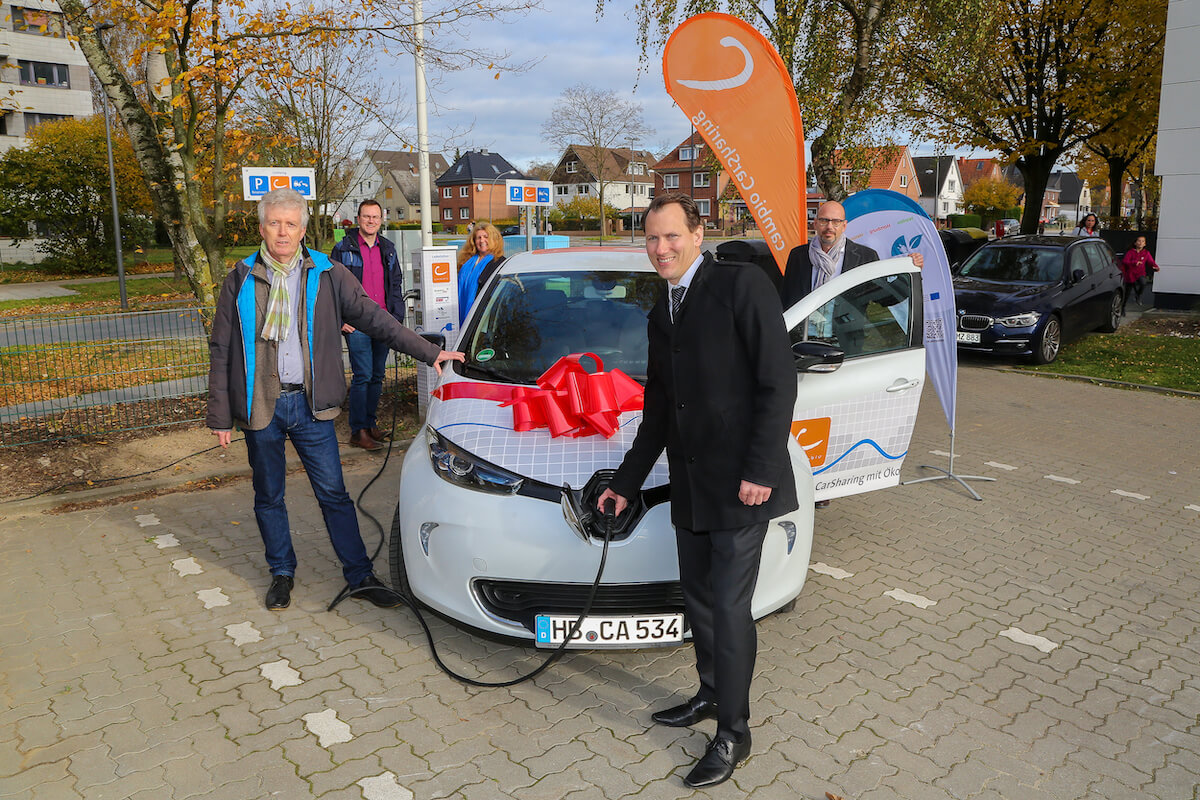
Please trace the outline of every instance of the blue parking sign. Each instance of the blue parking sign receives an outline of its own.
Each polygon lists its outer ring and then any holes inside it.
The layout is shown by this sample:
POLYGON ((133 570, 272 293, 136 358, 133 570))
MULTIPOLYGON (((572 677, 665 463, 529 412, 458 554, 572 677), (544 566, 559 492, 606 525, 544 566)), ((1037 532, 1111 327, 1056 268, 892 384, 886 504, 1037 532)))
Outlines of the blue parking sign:
POLYGON ((537 202, 540 204, 550 204, 550 187, 537 187, 537 202))
POLYGON ((268 179, 266 175, 249 175, 249 190, 252 195, 265 195, 268 190, 268 179))
POLYGON ((295 175, 291 177, 291 188, 303 195, 308 196, 311 192, 311 183, 308 176, 297 176, 295 175))
POLYGON ((522 187, 518 184, 508 185, 508 199, 510 203, 520 203, 522 199, 522 187))

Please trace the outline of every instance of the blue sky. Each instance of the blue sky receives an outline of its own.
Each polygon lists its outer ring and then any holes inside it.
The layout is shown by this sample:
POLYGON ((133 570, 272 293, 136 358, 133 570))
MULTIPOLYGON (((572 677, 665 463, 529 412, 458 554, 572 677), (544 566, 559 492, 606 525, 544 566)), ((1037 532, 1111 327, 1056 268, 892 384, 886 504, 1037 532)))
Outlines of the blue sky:
MULTIPOLYGON (((430 89, 430 129, 432 140, 450 130, 470 131, 455 140, 461 150, 485 148, 500 154, 522 170, 533 159, 556 161, 559 153, 541 137, 541 129, 563 89, 581 82, 616 93, 623 99, 642 104, 646 123, 657 133, 637 146, 652 150, 671 148, 690 133, 687 119, 663 89, 660 54, 655 54, 647 72, 638 77, 638 49, 635 24, 625 16, 630 3, 613 1, 603 17, 597 22, 593 0, 543 0, 544 10, 521 17, 513 16, 510 24, 480 24, 467 36, 482 49, 511 51, 518 60, 542 57, 540 62, 524 73, 503 73, 495 80, 491 71, 473 70, 442 75, 430 89)), ((410 59, 399 62, 388 78, 397 80, 411 103, 414 85, 410 59)), ((454 144, 444 154, 452 160, 454 144)))

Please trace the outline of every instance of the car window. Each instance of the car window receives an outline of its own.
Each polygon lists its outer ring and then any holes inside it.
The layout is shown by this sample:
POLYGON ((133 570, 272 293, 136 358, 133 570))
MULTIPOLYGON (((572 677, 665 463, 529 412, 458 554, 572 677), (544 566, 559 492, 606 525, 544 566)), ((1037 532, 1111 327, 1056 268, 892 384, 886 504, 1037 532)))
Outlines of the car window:
POLYGON ((789 332, 792 342, 811 340, 821 341, 839 348, 849 359, 908 348, 912 339, 912 279, 910 274, 904 273, 879 278, 853 287, 819 308, 789 332))
POLYGON ((605 370, 619 369, 638 380, 645 382, 647 346, 647 316, 660 292, 662 281, 654 272, 638 273, 597 271, 575 272, 563 271, 503 275, 492 284, 487 295, 480 301, 481 311, 464 332, 461 349, 465 352, 464 374, 504 382, 531 384, 561 357, 572 353, 593 352, 601 358, 605 370))
POLYGON ((1045 283, 1060 281, 1063 275, 1063 252, 1055 248, 1000 246, 982 248, 972 255, 958 271, 960 276, 992 281, 1045 283))
POLYGON ((1096 274, 1104 274, 1115 265, 1113 263, 1114 257, 1110 250, 1104 243, 1098 242, 1087 242, 1083 246, 1087 253, 1092 272, 1096 274))

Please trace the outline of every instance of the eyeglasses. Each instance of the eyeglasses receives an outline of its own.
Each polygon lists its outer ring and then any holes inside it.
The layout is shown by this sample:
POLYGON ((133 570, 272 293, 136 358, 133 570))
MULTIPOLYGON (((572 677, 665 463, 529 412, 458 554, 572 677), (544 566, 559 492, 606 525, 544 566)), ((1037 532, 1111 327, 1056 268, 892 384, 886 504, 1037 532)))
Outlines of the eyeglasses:
POLYGON ((833 226, 845 224, 847 220, 843 219, 818 217, 814 220, 818 224, 829 225, 833 226))

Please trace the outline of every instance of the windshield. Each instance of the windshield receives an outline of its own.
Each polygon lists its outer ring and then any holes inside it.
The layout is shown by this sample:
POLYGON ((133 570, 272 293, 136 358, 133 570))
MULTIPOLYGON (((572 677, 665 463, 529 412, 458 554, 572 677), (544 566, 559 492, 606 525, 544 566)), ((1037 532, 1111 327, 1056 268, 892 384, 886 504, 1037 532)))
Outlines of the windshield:
POLYGON ((582 272, 543 272, 501 276, 481 301, 482 308, 461 344, 467 361, 457 369, 468 375, 501 382, 531 384, 563 355, 590 351, 601 358, 605 370, 619 369, 640 382, 645 382, 647 346, 647 316, 660 291, 662 280, 653 272, 586 271, 582 272))
POLYGON ((1047 283, 1061 281, 1063 276, 1063 250, 1054 248, 1012 247, 982 247, 966 261, 959 271, 960 276, 990 281, 1047 283))

